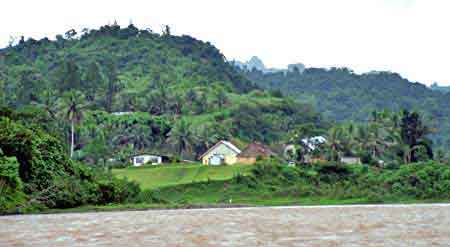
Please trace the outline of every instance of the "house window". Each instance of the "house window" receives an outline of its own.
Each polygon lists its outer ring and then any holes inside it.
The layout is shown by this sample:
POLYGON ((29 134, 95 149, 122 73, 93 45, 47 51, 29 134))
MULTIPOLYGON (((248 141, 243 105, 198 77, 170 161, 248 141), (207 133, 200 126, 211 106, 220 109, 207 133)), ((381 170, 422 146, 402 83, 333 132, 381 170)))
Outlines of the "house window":
POLYGON ((135 163, 138 164, 143 164, 144 162, 144 158, 142 157, 136 157, 135 159, 135 163))
POLYGON ((214 155, 210 157, 209 162, 210 165, 221 165, 225 162, 225 158, 224 155, 216 154, 214 154, 214 155))

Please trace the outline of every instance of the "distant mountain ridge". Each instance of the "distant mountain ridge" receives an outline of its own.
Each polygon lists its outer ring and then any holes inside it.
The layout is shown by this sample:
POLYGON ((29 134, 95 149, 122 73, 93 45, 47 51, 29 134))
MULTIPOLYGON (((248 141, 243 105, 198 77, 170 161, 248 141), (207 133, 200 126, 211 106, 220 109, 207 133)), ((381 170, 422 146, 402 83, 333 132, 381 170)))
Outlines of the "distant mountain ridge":
POLYGON ((396 73, 388 72, 374 72, 362 74, 357 74, 347 68, 307 68, 300 73, 282 71, 269 73, 256 69, 251 70, 247 69, 243 70, 246 77, 259 87, 272 90, 279 90, 285 95, 291 96, 302 102, 310 103, 330 120, 339 121, 350 121, 363 122, 368 120, 372 111, 387 109, 393 111, 399 111, 403 109, 416 110, 424 114, 430 124, 438 130, 434 136, 435 144, 450 147, 450 94, 445 92, 447 88, 435 85, 430 88, 423 84, 410 82, 396 73))
POLYGON ((433 83, 430 87, 432 90, 439 91, 447 93, 450 93, 450 86, 439 86, 438 83, 433 83))
POLYGON ((233 61, 234 65, 239 68, 239 69, 248 71, 257 70, 262 72, 265 73, 292 72, 297 69, 301 73, 306 69, 305 65, 301 63, 291 64, 290 63, 286 69, 272 68, 267 68, 259 57, 255 56, 254 55, 251 59, 245 62, 235 61, 233 61))

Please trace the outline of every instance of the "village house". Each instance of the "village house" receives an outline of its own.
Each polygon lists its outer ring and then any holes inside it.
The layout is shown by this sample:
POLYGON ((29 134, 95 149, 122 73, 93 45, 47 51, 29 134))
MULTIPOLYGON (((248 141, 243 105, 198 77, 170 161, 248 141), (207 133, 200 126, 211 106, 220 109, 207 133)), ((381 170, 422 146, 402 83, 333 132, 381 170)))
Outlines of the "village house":
POLYGON ((207 165, 221 165, 225 164, 230 165, 237 163, 237 157, 241 152, 242 151, 231 143, 223 140, 216 144, 208 150, 202 155, 200 157, 201 161, 202 159, 202 164, 207 165))
POLYGON ((155 165, 159 165, 162 164, 163 160, 163 158, 162 156, 146 154, 139 154, 141 155, 137 155, 130 158, 130 160, 133 165, 133 166, 138 167, 147 164, 155 165))
MULTIPOLYGON (((314 164, 325 163, 328 161, 327 160, 319 155, 320 154, 315 153, 322 144, 326 143, 326 138, 322 136, 313 136, 315 137, 310 137, 301 139, 301 144, 304 149, 305 153, 302 158, 301 162, 307 164, 314 164)), ((293 157, 295 157, 297 152, 297 149, 295 145, 289 144, 291 145, 286 145, 284 149, 284 157, 289 160, 292 161, 293 157)))
POLYGON ((309 164, 316 164, 327 163, 328 161, 328 160, 324 158, 319 156, 305 155, 304 158, 304 163, 309 164))
POLYGON ((252 164, 256 163, 259 159, 265 159, 276 156, 274 152, 273 152, 266 146, 260 143, 256 142, 250 144, 236 157, 238 158, 237 162, 241 164, 252 164))
POLYGON ((361 159, 358 157, 341 157, 340 160, 341 163, 346 164, 362 164, 361 159))
POLYGON ((326 138, 322 136, 313 136, 315 137, 305 138, 301 140, 303 144, 307 149, 308 152, 312 152, 316 150, 319 146, 325 143, 326 143, 326 138))
POLYGON ((133 114, 133 112, 112 112, 111 114, 115 116, 122 116, 129 115, 133 114))

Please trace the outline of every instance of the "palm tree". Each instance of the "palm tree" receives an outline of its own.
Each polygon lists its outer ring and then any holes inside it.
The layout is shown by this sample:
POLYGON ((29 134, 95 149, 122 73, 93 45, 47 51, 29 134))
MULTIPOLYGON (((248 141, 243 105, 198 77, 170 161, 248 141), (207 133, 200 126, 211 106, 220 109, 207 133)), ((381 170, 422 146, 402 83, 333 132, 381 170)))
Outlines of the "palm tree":
POLYGON ((191 124, 186 121, 187 120, 181 119, 183 120, 178 121, 173 128, 169 133, 169 135, 168 142, 172 143, 177 149, 180 156, 184 153, 182 152, 187 152, 191 151, 196 139, 197 139, 194 133, 191 128, 191 124))
POLYGON ((217 131, 210 125, 205 124, 200 126, 197 130, 197 134, 198 138, 201 143, 202 149, 207 149, 214 145, 215 144, 220 140, 220 137, 217 131))
POLYGON ((66 117, 70 122, 71 127, 70 136, 70 157, 72 158, 73 157, 75 142, 75 124, 80 122, 82 118, 83 114, 83 109, 87 106, 83 104, 82 100, 85 98, 81 92, 77 91, 71 91, 67 93, 66 93, 63 98, 63 103, 65 106, 67 110, 66 111, 66 117))
POLYGON ((369 125, 369 136, 367 144, 368 150, 370 151, 373 158, 381 156, 385 149, 388 145, 388 141, 387 140, 388 134, 386 130, 384 129, 382 125, 375 123, 369 125))
POLYGON ((332 160, 337 161, 344 152, 346 152, 346 144, 345 135, 344 131, 342 127, 334 127, 330 129, 326 145, 326 150, 328 151, 328 155, 332 160))
POLYGON ((150 126, 140 124, 136 126, 132 126, 131 131, 129 134, 130 141, 136 149, 141 150, 141 151, 151 146, 153 139, 150 126))
POLYGON ((432 133, 431 129, 423 123, 421 116, 416 112, 411 113, 405 110, 402 117, 400 127, 400 134, 402 138, 402 142, 408 144, 413 151, 411 157, 412 162, 418 161, 415 154, 417 149, 416 146, 422 146, 426 149, 427 155, 431 158, 433 157, 432 142, 427 136, 428 134, 432 133))
POLYGON ((397 133, 392 135, 393 140, 393 144, 392 146, 395 151, 400 155, 402 160, 404 164, 408 164, 412 162, 413 158, 413 153, 421 147, 420 145, 411 146, 410 144, 404 142, 403 139, 399 133, 397 133))
POLYGON ((38 107, 42 108, 48 113, 49 117, 55 120, 56 120, 56 115, 59 109, 58 110, 57 98, 56 94, 51 90, 45 90, 41 93, 40 98, 40 99, 41 100, 32 102, 32 104, 38 107))

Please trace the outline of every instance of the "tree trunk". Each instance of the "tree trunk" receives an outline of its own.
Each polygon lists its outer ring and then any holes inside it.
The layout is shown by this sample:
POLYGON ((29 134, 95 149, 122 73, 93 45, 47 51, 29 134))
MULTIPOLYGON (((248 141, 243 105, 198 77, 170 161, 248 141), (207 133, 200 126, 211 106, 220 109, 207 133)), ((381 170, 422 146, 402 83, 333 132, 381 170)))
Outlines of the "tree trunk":
POLYGON ((72 119, 71 122, 71 138, 70 153, 70 158, 74 157, 73 156, 74 150, 74 119, 72 119))

